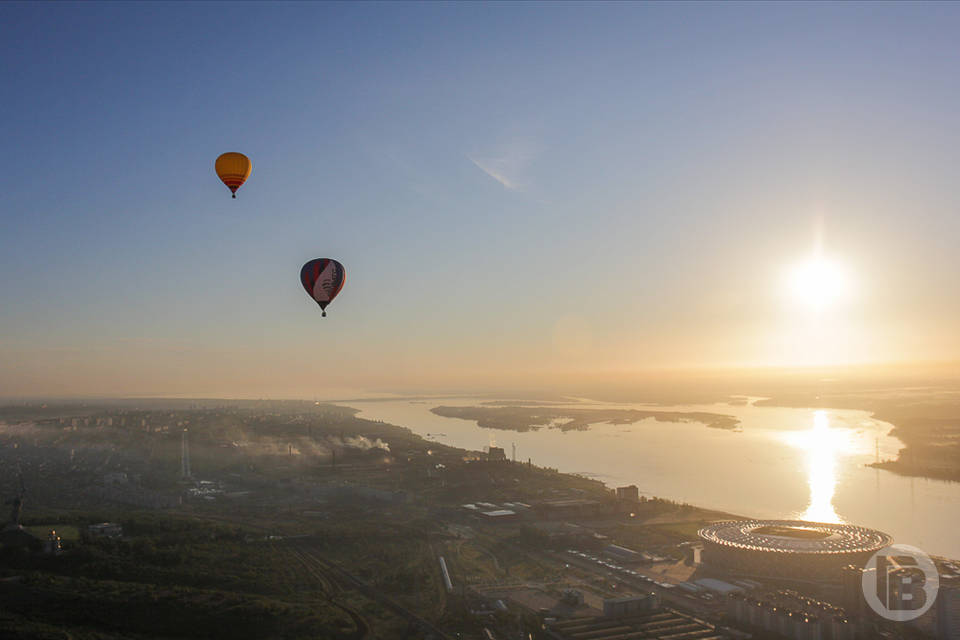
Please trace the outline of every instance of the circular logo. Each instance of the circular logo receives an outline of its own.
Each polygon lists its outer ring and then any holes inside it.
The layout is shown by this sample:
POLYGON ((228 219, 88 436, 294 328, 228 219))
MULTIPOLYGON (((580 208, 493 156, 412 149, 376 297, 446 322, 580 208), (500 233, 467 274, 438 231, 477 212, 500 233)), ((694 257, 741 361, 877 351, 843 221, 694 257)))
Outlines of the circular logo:
POLYGON ((862 572, 862 590, 866 601, 873 611, 887 620, 903 622, 920 617, 934 604, 939 586, 939 574, 935 564, 925 552, 911 545, 895 544, 878 551, 869 559, 862 572))

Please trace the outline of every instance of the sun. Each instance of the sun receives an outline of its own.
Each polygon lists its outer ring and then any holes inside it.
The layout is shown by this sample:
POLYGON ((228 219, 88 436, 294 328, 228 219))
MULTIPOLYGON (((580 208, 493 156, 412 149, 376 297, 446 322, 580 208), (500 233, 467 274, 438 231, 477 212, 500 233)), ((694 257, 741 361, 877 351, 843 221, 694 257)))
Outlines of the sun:
POLYGON ((787 272, 787 289, 792 300, 817 311, 826 309, 844 300, 849 296, 851 283, 849 275, 845 268, 837 262, 820 256, 816 256, 795 266, 787 272))

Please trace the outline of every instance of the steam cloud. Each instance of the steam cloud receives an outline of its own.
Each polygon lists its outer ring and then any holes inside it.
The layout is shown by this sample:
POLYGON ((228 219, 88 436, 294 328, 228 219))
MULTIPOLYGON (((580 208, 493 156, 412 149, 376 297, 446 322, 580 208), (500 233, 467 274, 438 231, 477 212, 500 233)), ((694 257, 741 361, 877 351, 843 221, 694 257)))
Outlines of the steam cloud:
POLYGON ((330 440, 339 442, 342 446, 364 450, 377 449, 381 449, 390 452, 389 444, 379 438, 371 440, 365 436, 361 435, 356 437, 350 436, 342 439, 334 438, 330 440))

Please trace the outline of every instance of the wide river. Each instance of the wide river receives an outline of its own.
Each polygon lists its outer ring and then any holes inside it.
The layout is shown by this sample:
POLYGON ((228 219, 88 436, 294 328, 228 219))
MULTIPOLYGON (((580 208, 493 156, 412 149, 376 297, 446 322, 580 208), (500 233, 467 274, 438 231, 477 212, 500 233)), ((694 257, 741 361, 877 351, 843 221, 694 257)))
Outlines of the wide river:
POLYGON ((586 400, 565 406, 584 408, 698 411, 735 415, 742 424, 737 431, 709 428, 699 423, 658 422, 649 418, 631 425, 592 424, 589 430, 564 432, 551 428, 520 432, 480 428, 474 421, 437 416, 429 411, 436 406, 479 406, 484 399, 464 397, 429 400, 399 399, 343 402, 362 411, 359 416, 403 426, 428 439, 475 451, 492 444, 503 447, 510 458, 515 444, 517 459, 599 479, 611 487, 635 483, 642 493, 754 518, 796 518, 824 522, 845 522, 876 528, 891 534, 897 542, 914 545, 931 554, 960 559, 960 483, 904 477, 865 466, 877 458, 894 458, 902 444, 888 434, 893 425, 872 419, 866 411, 760 407, 749 404, 727 404, 674 406, 602 403, 586 400))

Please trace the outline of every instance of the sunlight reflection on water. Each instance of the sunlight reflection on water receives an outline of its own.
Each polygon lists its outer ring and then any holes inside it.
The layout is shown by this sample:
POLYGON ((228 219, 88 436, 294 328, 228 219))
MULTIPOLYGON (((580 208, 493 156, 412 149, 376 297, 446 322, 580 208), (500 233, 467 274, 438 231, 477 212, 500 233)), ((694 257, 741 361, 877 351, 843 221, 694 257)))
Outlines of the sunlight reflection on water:
MULTIPOLYGON (((960 504, 960 484, 909 478, 867 466, 877 459, 893 459, 903 444, 889 433, 893 425, 876 419, 865 411, 757 406, 753 403, 666 406, 624 403, 570 402, 571 408, 621 409, 712 412, 735 416, 741 423, 737 430, 707 428, 698 422, 657 422, 650 418, 628 425, 595 422, 585 431, 543 427, 523 432, 481 428, 475 421, 439 416, 429 410, 441 402, 411 405, 408 401, 355 403, 364 417, 406 426, 418 433, 445 434, 437 440, 449 445, 477 451, 495 437, 509 447, 516 443, 519 459, 569 472, 601 473, 608 487, 636 484, 642 494, 704 506, 744 517, 843 522, 877 528, 931 553, 960 558, 960 540, 955 535, 960 504)), ((442 403, 452 406, 478 406, 477 397, 444 398, 442 403)))
POLYGON ((806 455, 807 480, 810 493, 807 507, 800 517, 805 520, 829 523, 840 523, 844 521, 837 513, 833 501, 837 486, 837 470, 839 458, 865 453, 863 443, 859 442, 854 431, 848 428, 832 428, 827 411, 818 410, 813 413, 813 424, 809 430, 785 432, 782 439, 788 444, 805 451, 806 455))

